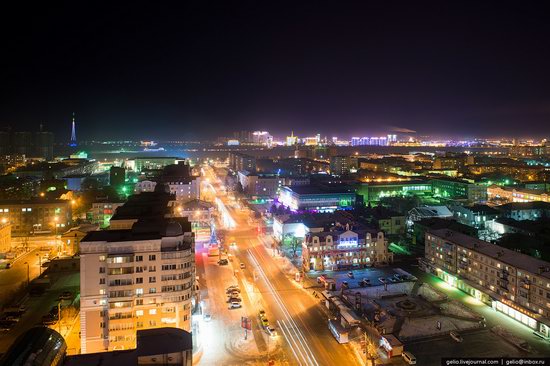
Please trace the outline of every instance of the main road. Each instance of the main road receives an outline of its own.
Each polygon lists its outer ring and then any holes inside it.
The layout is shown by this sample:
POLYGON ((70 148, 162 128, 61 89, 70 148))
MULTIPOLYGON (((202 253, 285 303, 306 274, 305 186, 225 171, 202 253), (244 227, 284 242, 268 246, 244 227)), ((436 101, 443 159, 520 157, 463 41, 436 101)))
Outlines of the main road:
MULTIPOLYGON (((242 272, 249 283, 253 283, 254 292, 262 296, 251 296, 257 300, 256 307, 265 310, 271 324, 274 325, 279 335, 283 340, 283 355, 279 355, 276 361, 299 365, 317 366, 326 365, 360 365, 359 361, 349 346, 340 344, 335 340, 327 326, 327 316, 319 300, 283 272, 268 249, 264 246, 259 237, 255 226, 251 225, 251 215, 249 211, 234 207, 225 194, 220 193, 216 196, 226 205, 228 211, 235 223, 235 229, 226 233, 226 242, 233 241, 237 244, 236 248, 230 249, 236 262, 243 263, 245 268, 242 272)), ((211 173, 210 179, 214 187, 220 186, 211 173)))

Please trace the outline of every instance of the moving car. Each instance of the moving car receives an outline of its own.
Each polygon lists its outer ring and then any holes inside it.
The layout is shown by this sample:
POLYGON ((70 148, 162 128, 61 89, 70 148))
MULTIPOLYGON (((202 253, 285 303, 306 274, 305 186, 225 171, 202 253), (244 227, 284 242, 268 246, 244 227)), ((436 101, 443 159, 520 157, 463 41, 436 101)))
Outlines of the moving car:
POLYGON ((264 310, 260 310, 259 313, 259 318, 261 319, 265 317, 266 315, 265 311, 264 310))
POLYGON ((6 320, 2 320, 1 322, 0 320, 0 331, 8 331, 12 329, 15 326, 16 322, 6 320))
POLYGON ((238 298, 240 296, 240 292, 234 291, 231 292, 227 294, 229 296, 227 297, 231 297, 238 298))
POLYGON ((247 268, 246 267, 246 265, 245 264, 241 262, 240 264, 240 268, 243 269, 247 268))
POLYGON ((238 308, 240 308, 243 306, 238 302, 231 302, 228 308, 230 310, 238 308))
POLYGON ((237 287, 230 287, 226 289, 226 294, 235 293, 233 292, 239 293, 241 292, 239 288, 237 287))
POLYGON ((459 333, 455 331, 451 331, 450 334, 451 338, 457 342, 459 343, 463 342, 463 338, 462 337, 459 333))
POLYGON ((242 299, 238 297, 229 297, 227 301, 229 303, 234 302, 238 302, 238 303, 242 302, 242 299))
POLYGON ((269 321, 265 316, 261 318, 260 317, 261 325, 264 327, 268 327, 269 325, 269 321))
POLYGON ((206 322, 210 322, 212 317, 211 316, 210 314, 204 314, 203 316, 203 320, 206 322))
POLYGON ((220 259, 217 263, 220 265, 228 265, 228 260, 226 259, 220 259))

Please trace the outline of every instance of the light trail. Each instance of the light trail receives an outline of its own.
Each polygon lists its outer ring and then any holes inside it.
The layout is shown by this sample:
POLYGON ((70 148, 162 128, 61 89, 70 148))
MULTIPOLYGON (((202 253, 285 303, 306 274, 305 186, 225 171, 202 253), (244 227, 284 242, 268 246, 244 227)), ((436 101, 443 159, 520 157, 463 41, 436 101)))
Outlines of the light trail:
MULTIPOLYGON (((301 357, 297 359, 300 364, 305 363, 306 365, 319 366, 319 365, 309 345, 304 336, 281 299, 278 293, 269 280, 260 264, 250 249, 247 249, 248 253, 252 261, 256 266, 258 271, 271 292, 276 302, 279 306, 288 324, 283 323, 289 335, 294 342, 289 344, 295 356, 297 356, 293 346, 295 346, 301 357)), ((287 340, 286 334, 283 332, 287 340)))

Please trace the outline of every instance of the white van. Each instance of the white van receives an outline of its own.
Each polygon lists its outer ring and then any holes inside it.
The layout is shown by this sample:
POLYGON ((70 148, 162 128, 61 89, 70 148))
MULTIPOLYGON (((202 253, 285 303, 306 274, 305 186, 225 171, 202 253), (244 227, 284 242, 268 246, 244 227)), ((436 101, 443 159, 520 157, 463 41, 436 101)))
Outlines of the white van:
POLYGON ((410 365, 416 365, 416 358, 409 352, 403 352, 402 355, 403 359, 410 365))

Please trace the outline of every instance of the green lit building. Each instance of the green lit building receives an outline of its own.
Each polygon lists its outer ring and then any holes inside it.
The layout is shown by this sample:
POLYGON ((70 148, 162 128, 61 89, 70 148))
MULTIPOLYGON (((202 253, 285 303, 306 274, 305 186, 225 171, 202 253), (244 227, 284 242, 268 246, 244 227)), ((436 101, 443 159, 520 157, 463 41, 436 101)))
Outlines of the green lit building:
POLYGON ((361 183, 358 188, 357 194, 363 196, 363 200, 365 204, 378 202, 381 198, 388 197, 399 197, 411 195, 423 195, 432 193, 432 184, 428 181, 421 181, 418 180, 414 181, 405 181, 383 182, 375 182, 361 183))
POLYGON ((487 200, 487 188, 484 184, 471 182, 469 181, 457 179, 434 179, 431 181, 432 185, 432 192, 434 196, 452 200, 462 200, 470 203, 483 202, 487 200))

